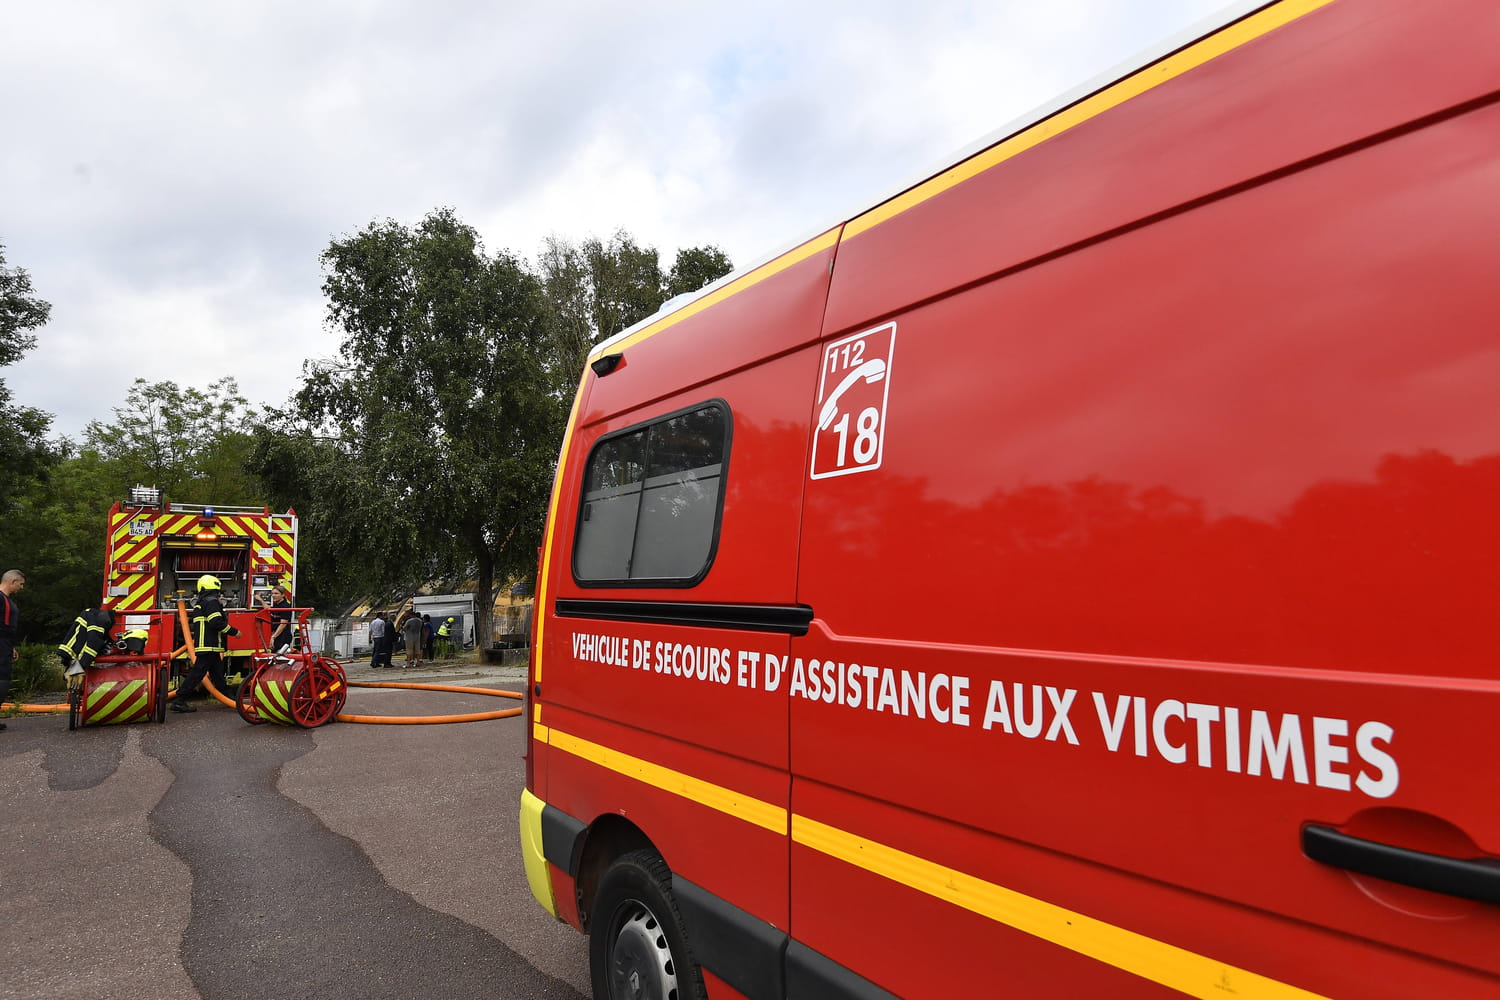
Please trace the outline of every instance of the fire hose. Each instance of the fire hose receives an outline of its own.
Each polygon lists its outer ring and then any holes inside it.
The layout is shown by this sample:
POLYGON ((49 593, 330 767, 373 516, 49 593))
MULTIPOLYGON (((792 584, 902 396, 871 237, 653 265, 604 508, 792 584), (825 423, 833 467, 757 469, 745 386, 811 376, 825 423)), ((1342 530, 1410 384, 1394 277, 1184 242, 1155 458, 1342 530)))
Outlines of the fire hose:
MULTIPOLYGON (((333 717, 335 721, 365 724, 396 725, 417 725, 450 724, 491 720, 521 715, 523 710, 520 706, 496 711, 425 716, 381 716, 339 713, 333 717)), ((347 682, 349 687, 383 688, 476 694, 520 700, 524 696, 517 692, 459 685, 389 682, 347 682)), ((179 597, 177 610, 185 638, 185 644, 173 652, 170 659, 175 659, 185 651, 190 660, 197 658, 183 599, 179 597)), ((15 708, 27 714, 50 714, 70 711, 67 704, 53 705, 4 703, 0 708, 15 708)), ((206 676, 201 679, 204 687, 212 697, 227 707, 239 709, 239 704, 217 689, 210 678, 206 676)), ((178 691, 168 691, 167 698, 177 698, 178 691)), ((243 683, 251 681, 248 676, 243 683)))

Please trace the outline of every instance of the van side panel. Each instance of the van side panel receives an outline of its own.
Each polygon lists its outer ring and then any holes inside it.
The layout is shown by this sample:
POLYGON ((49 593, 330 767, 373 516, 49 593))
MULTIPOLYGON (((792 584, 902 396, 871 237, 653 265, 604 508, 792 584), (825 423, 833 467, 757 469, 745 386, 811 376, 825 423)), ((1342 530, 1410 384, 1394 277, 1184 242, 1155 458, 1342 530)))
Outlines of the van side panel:
MULTIPOLYGON (((1433 0, 1414 5, 1407 0, 1337 0, 1194 68, 960 184, 921 184, 909 197, 946 188, 949 208, 889 215, 886 205, 848 224, 853 234, 840 248, 840 278, 831 291, 828 314, 829 332, 853 329, 869 316, 880 316, 1165 210, 1500 89, 1500 62, 1493 58, 1494 39, 1500 36, 1500 8, 1487 0, 1433 0), (863 227, 881 217, 878 236, 866 239, 863 227)), ((1274 4, 1266 16, 1308 3, 1274 4)), ((1004 143, 974 159, 1006 155, 1004 143)), ((1137 75, 1159 76, 1156 67, 1137 75)))
POLYGON ((773 613, 768 631, 733 624, 737 608, 794 611, 796 552, 808 426, 807 392, 816 368, 816 346, 834 244, 761 277, 708 312, 673 322, 669 334, 628 337, 617 347, 624 360, 611 374, 591 380, 563 465, 544 607, 540 709, 549 805, 588 825, 615 816, 637 826, 667 860, 674 874, 762 920, 784 927, 787 921, 787 708, 784 695, 764 690, 762 665, 743 663, 737 651, 751 648, 784 658, 790 637, 773 613), (722 481, 723 507, 712 562, 703 580, 686 586, 583 585, 573 579, 573 556, 588 456, 602 438, 710 402, 729 414, 730 434, 722 481), (729 621, 711 627, 694 619, 695 609, 727 607, 729 621))
MULTIPOLYGON (((1318 995, 1483 997, 1500 990, 1500 907, 1385 883, 1308 860, 1300 843, 1306 824, 1456 859, 1500 856, 1500 798, 1475 792, 1500 766, 1493 721, 1500 713, 1493 626, 1500 617, 1500 413, 1492 399, 1500 378, 1500 301, 1491 290, 1500 237, 1487 206, 1500 205, 1500 105, 1479 100, 1457 113, 1104 238, 1080 228, 1075 251, 1016 269, 1017 258, 955 244, 957 281, 904 268, 921 234, 990 232, 995 247, 1042 247, 1057 240, 1036 206, 1038 177, 1065 174, 1079 196, 1153 173, 1112 157, 1121 137, 1081 126, 1066 147, 1048 143, 944 194, 841 244, 828 340, 887 321, 897 326, 879 471, 808 481, 798 597, 816 612, 809 635, 791 640, 793 937, 901 995, 966 995, 996 974, 991 995, 1033 996, 1075 981, 1111 996, 1210 995, 1219 980, 1245 995, 1318 995), (924 962, 900 953, 920 932, 924 962)), ((1318 53, 1371 51, 1378 63, 1336 57, 1318 101, 1373 87, 1426 94, 1417 115, 1483 96, 1464 67, 1496 65, 1462 50, 1474 24, 1499 28, 1489 7, 1444 3, 1445 19, 1423 6, 1339 2, 1306 17, 1318 53)), ((1164 86, 1145 98, 1175 102, 1181 134, 1158 130, 1142 152, 1162 164, 1205 142, 1227 162, 1264 155, 1276 115, 1223 112, 1229 95, 1269 93, 1291 136, 1307 111, 1276 96, 1305 67, 1275 45, 1303 45, 1304 28, 1263 38, 1266 47, 1221 96, 1164 86), (1218 127, 1201 133, 1197 99, 1213 107, 1218 127)), ((1072 211, 1062 194, 1044 199, 1050 214, 1072 211)))

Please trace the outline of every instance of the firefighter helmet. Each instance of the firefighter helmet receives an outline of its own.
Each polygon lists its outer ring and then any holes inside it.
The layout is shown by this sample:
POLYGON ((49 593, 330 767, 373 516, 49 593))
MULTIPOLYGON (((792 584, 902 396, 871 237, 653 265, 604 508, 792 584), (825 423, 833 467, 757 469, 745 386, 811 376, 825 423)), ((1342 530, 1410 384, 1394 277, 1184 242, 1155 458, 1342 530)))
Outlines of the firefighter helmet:
POLYGON ((218 578, 212 575, 203 575, 198 578, 197 583, 197 592, 202 593, 210 591, 217 592, 221 590, 221 584, 218 578))
POLYGON ((138 655, 143 653, 149 634, 145 629, 135 629, 124 633, 118 643, 119 647, 129 653, 138 655))

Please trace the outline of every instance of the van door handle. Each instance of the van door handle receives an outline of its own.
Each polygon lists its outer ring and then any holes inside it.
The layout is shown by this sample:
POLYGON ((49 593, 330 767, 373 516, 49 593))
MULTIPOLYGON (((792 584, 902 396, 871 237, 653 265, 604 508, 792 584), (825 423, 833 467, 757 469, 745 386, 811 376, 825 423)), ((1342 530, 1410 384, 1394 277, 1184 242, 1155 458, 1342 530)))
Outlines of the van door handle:
POLYGON ((1310 824, 1302 828, 1301 841, 1304 854, 1315 861, 1409 886, 1456 897, 1500 905, 1500 863, 1488 858, 1460 859, 1413 850, 1347 835, 1327 826, 1310 824))

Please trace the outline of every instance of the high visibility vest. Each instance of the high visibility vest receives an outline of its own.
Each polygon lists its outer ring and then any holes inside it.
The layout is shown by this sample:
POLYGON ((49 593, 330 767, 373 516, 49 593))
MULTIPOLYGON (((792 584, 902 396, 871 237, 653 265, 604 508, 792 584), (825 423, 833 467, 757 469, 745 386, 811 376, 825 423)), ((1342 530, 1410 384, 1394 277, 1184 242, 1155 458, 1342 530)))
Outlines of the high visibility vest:
POLYGON ((444 638, 448 638, 450 634, 450 623, 446 621, 438 628, 438 636, 444 638))

